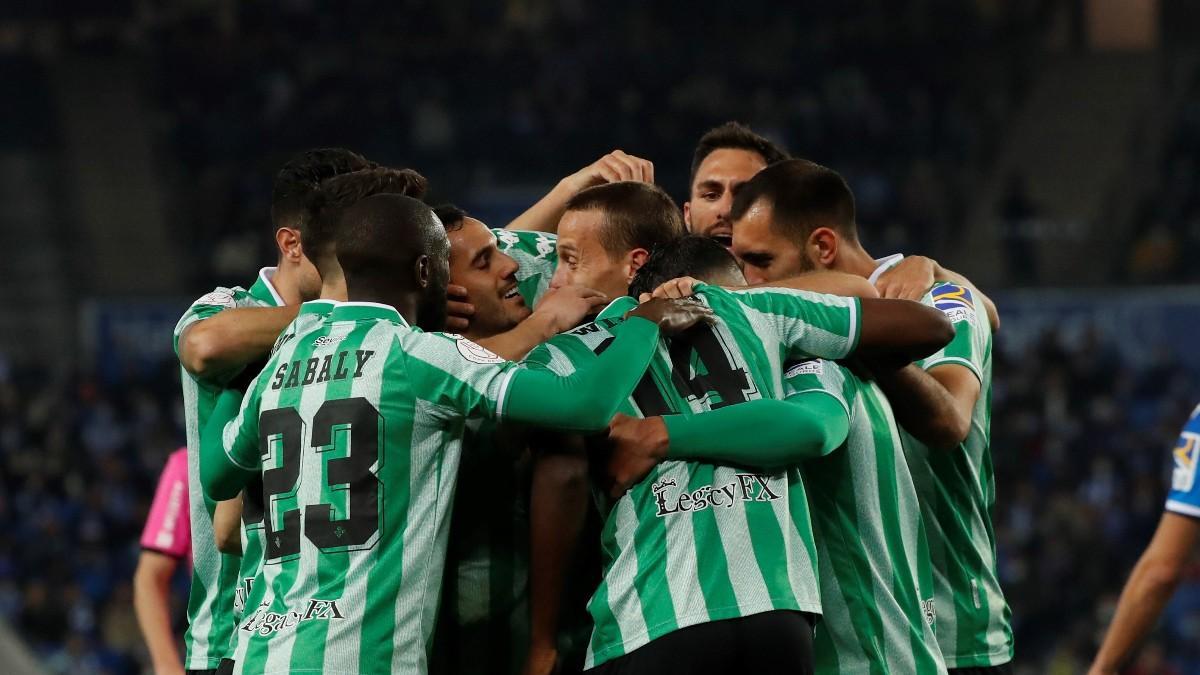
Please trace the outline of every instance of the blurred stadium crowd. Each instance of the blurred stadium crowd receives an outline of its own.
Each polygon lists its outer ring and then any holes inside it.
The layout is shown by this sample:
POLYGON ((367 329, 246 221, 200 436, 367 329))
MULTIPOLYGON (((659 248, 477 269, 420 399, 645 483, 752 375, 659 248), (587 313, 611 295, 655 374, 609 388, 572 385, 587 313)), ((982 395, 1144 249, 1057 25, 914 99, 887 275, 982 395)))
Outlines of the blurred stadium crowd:
MULTIPOLYGON (((130 34, 88 42, 87 49, 132 50, 143 55, 160 113, 162 152, 176 159, 169 200, 195 289, 248 279, 264 261, 270 177, 292 149, 334 143, 419 169, 430 178, 436 198, 495 208, 480 215, 499 220, 508 215, 493 196, 509 184, 545 185, 617 146, 654 160, 658 181, 679 198, 684 194, 690 148, 704 128, 738 118, 799 154, 836 168, 852 183, 872 250, 921 252, 936 258, 950 250, 997 140, 996 131, 1026 91, 1029 49, 1062 3, 1036 0, 967 3, 955 1, 785 4, 745 0, 729 15, 685 12, 666 2, 582 2, 430 3, 406 0, 364 22, 374 3, 346 1, 347 11, 326 12, 314 1, 247 3, 235 20, 145 18, 130 34)), ((1018 672, 1058 674, 1084 671, 1122 583, 1161 515, 1171 445, 1200 391, 1195 375, 1165 354, 1151 370, 1131 368, 1103 334, 1085 345, 1067 344, 1054 333, 1022 352, 1005 350, 1003 329, 998 335, 993 430, 998 491, 996 522, 1003 583, 1013 610, 1018 672)), ((145 655, 130 602, 139 535, 162 462, 183 438, 176 363, 110 384, 83 373, 0 361, 0 522, 0 611, 58 672, 139 672, 145 655)), ((1200 230, 1200 87, 1193 85, 1164 164, 1171 179, 1143 206, 1125 277, 1136 282, 1196 281, 1200 230)), ((1200 568, 1194 568, 1134 671, 1143 675, 1200 672, 1200 568)), ((1005 203, 1005 218, 1032 218, 1037 208, 1015 188, 1005 203)), ((1008 284, 1029 283, 1028 270, 1012 265, 1008 284)))

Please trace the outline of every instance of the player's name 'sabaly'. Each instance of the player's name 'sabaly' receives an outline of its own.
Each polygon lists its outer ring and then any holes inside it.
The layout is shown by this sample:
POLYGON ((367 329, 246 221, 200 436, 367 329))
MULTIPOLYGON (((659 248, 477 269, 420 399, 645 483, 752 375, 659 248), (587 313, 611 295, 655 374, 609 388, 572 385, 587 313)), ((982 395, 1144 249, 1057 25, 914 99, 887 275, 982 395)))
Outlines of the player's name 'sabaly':
POLYGON ((326 355, 322 358, 314 357, 281 363, 276 370, 271 383, 271 389, 276 390, 345 379, 361 377, 364 366, 374 354, 373 350, 343 350, 333 354, 326 355))

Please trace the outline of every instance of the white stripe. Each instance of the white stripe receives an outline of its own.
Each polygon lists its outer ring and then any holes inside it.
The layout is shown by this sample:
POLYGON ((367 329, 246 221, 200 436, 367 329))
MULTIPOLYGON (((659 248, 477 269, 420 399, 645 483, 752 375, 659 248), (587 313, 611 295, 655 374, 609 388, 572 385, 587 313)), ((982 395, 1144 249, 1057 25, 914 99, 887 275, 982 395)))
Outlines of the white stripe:
POLYGON ((846 343, 846 350, 842 357, 848 356, 851 350, 857 347, 859 315, 861 311, 861 302, 855 298, 851 305, 849 313, 849 322, 848 333, 846 343))
POLYGON ((876 260, 877 266, 870 276, 868 277, 868 281, 874 286, 883 274, 897 265, 903 260, 904 254, 893 254, 876 260))
POLYGON ((278 269, 277 267, 262 267, 259 272, 259 277, 270 292, 277 305, 283 307, 286 303, 276 289, 273 283, 273 279, 278 269))
POLYGON ((977 366, 971 360, 958 357, 952 357, 942 356, 940 357, 934 357, 933 359, 921 362, 921 367, 926 371, 940 365, 959 365, 967 368, 983 383, 983 378, 977 366))
POLYGON ((1195 506, 1175 500, 1168 500, 1166 504, 1166 510, 1179 514, 1197 517, 1200 517, 1200 507, 1195 506))
POLYGON ((496 405, 495 418, 498 420, 503 419, 505 406, 511 382, 519 369, 518 367, 510 367, 501 374, 501 379, 498 392, 496 396, 496 405))

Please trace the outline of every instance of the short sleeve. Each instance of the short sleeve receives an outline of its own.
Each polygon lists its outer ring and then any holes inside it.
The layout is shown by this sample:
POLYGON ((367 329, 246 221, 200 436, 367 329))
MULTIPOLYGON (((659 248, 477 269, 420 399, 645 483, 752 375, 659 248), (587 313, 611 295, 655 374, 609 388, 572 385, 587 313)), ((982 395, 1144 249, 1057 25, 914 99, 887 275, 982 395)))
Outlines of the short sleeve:
POLYGON ((141 547, 179 559, 189 557, 191 547, 188 487, 188 461, 186 450, 182 449, 172 453, 163 469, 140 541, 141 547))
POLYGON ((237 296, 239 289, 233 289, 220 287, 199 298, 190 306, 177 323, 173 334, 174 347, 177 357, 179 353, 179 341, 184 331, 193 324, 201 320, 209 318, 226 309, 237 307, 237 296))
POLYGON ((518 291, 528 306, 534 307, 548 289, 557 267, 557 235, 551 233, 497 229, 493 229, 499 250, 514 259, 520 265, 516 275, 518 283, 518 291))
MULTIPOLYGON (((855 298, 776 288, 756 288, 729 292, 755 317, 772 325, 788 350, 788 357, 796 359, 815 357, 829 359, 841 359, 852 353, 857 346, 861 324, 861 306, 859 300, 855 298)), ((706 286, 701 292, 710 293, 721 291, 706 286)))
POLYGON ((1175 513, 1200 518, 1200 485, 1197 480, 1197 465, 1200 461, 1200 407, 1198 405, 1185 425, 1173 450, 1173 461, 1172 482, 1166 505, 1166 510, 1175 513))
POLYGON ((455 334, 410 332, 403 340, 402 347, 416 395, 436 405, 450 408, 467 417, 502 417, 511 376, 518 366, 473 341, 455 334))
POLYGON ((819 359, 809 359, 785 364, 784 375, 785 398, 789 398, 812 392, 824 393, 834 398, 845 409, 847 416, 851 416, 852 404, 856 392, 852 378, 848 377, 843 368, 835 362, 819 359))
POLYGON ((243 397, 240 407, 236 415, 223 426, 222 444, 227 457, 231 462, 244 470, 253 472, 261 470, 261 450, 259 440, 259 416, 261 408, 261 375, 250 386, 243 397))
POLYGON ((925 296, 924 303, 942 312, 951 322, 955 330, 955 335, 951 342, 934 354, 922 360, 919 365, 926 371, 936 366, 951 364, 961 365, 972 371, 982 382, 986 335, 981 332, 990 330, 986 314, 976 303, 975 294, 967 287, 949 283, 939 283, 925 296))

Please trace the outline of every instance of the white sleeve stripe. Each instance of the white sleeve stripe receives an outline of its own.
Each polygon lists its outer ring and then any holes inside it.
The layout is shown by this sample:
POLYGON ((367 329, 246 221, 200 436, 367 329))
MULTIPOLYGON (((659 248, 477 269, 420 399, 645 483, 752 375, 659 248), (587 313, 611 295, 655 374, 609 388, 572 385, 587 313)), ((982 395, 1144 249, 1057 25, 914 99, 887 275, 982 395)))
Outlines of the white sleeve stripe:
POLYGON ((845 353, 843 353, 842 358, 848 356, 852 350, 857 346, 857 338, 859 314, 861 311, 861 303, 855 299, 850 305, 848 334, 845 353))
POLYGON ((240 468, 249 472, 257 472, 262 467, 254 467, 245 465, 239 461, 230 453, 229 448, 223 445, 223 449, 228 459, 234 464, 240 468))
POLYGON ((1166 504, 1166 510, 1175 513, 1200 518, 1200 506, 1196 506, 1173 500, 1168 500, 1166 504))
POLYGON ((512 367, 503 373, 496 404, 496 419, 501 419, 503 418, 506 399, 509 393, 509 388, 512 380, 519 367, 512 367))
POLYGON ((934 367, 942 365, 959 365, 968 368, 982 383, 983 379, 977 366, 968 359, 957 357, 949 357, 943 356, 923 363, 922 367, 926 372, 934 367))
POLYGON ((787 400, 802 394, 813 393, 821 393, 835 399, 845 411, 849 419, 852 415, 847 403, 841 396, 822 388, 810 388, 808 389, 798 390, 788 393, 787 400))

